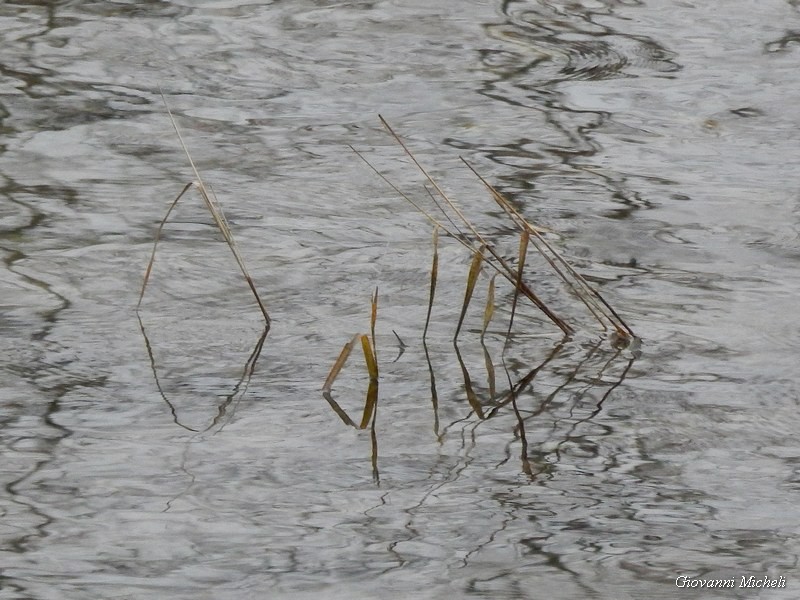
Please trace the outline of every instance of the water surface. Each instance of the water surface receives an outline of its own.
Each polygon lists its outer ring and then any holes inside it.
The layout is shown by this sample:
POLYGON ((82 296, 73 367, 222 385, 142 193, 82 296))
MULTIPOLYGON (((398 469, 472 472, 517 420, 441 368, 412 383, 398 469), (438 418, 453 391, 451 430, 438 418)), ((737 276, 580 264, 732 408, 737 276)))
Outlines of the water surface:
MULTIPOLYGON (((800 15, 792 2, 493 2, 12 2, 0 6, 0 254, 0 345, 0 441, 3 445, 0 598, 369 598, 610 598, 675 597, 675 577, 786 576, 787 589, 761 592, 764 598, 795 598, 798 590, 798 448, 794 434, 798 399, 800 204, 798 167, 800 15), (428 297, 432 228, 349 150, 351 144, 405 190, 425 199, 423 180, 377 120, 386 117, 475 222, 513 256, 516 240, 487 193, 457 158, 464 155, 528 217, 555 231, 550 238, 599 286, 643 340, 640 353, 616 349, 540 264, 530 266, 539 291, 581 326, 567 341, 533 307, 522 308, 501 362, 511 291, 498 285, 498 314, 482 348, 479 333, 488 277, 482 279, 456 354, 452 342, 470 257, 451 241, 442 240, 440 277, 427 348, 420 343, 428 297), (344 342, 369 327, 369 299, 375 285, 381 290, 377 338, 381 378, 374 432, 345 426, 319 391, 344 342), (215 189, 274 322, 250 376, 263 328, 258 310, 198 197, 185 198, 168 226, 139 320, 134 310, 156 226, 173 198, 193 176, 161 102, 160 85, 206 182, 215 189)), ((334 400, 357 422, 368 384, 356 353, 335 385, 334 400)), ((723 597, 754 597, 758 592, 738 589, 723 597)))

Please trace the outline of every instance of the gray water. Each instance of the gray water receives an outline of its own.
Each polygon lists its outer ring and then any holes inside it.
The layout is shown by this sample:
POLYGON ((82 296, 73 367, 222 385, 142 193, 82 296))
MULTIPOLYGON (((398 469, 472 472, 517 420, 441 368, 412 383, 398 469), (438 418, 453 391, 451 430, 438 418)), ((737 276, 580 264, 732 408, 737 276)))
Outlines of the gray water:
MULTIPOLYGON (((0 497, 0 599, 199 598, 796 598, 800 593, 800 446, 797 441, 800 262, 800 14, 793 1, 523 1, 229 2, 6 2, 0 6, 0 433, 3 493, 0 497), (498 282, 496 316, 482 347, 479 333, 489 274, 484 274, 459 339, 463 368, 452 344, 470 258, 452 239, 440 241, 440 273, 426 351, 422 345, 431 258, 431 226, 348 149, 352 144, 405 192, 425 200, 424 180, 379 123, 380 112, 472 219, 514 257, 516 238, 487 193, 457 157, 467 158, 595 282, 641 338, 641 350, 616 348, 542 265, 530 264, 539 293, 579 326, 568 340, 532 307, 522 305, 503 355, 512 290, 498 282), (346 426, 319 391, 344 342, 369 328, 370 294, 380 287, 376 338, 381 376, 374 431, 346 426), (258 353, 264 321, 198 196, 184 197, 167 227, 138 321, 135 306, 157 226, 173 198, 194 178, 165 111, 160 86, 204 179, 215 190, 274 323, 258 353), (676 577, 727 578, 786 577, 785 589, 681 590, 676 577)), ((333 388, 334 400, 358 425, 368 384, 361 355, 355 351, 333 388)))

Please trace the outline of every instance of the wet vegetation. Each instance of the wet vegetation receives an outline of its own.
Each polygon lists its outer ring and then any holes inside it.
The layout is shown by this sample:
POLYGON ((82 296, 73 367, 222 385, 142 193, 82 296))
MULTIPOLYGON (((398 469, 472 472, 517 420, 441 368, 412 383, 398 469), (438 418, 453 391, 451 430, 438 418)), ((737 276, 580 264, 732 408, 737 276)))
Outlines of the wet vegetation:
MULTIPOLYGON (((633 331, 614 308, 547 239, 554 232, 529 221, 462 156, 461 161, 475 175, 518 233, 517 255, 511 259, 488 234, 482 233, 417 159, 409 147, 383 117, 379 116, 382 125, 424 178, 424 195, 408 194, 375 167, 362 152, 351 146, 351 150, 403 199, 421 213, 433 227, 432 252, 427 310, 420 343, 427 364, 435 435, 439 443, 449 431, 470 426, 472 435, 479 424, 509 409, 514 416, 513 439, 521 445, 521 471, 533 478, 545 467, 533 465, 525 424, 549 409, 559 394, 567 389, 575 405, 596 388, 604 390, 587 418, 572 423, 570 431, 599 413, 608 397, 624 380, 635 359, 639 343, 633 331), (454 241, 471 254, 461 308, 452 341, 455 358, 463 379, 463 392, 469 407, 469 413, 440 428, 439 403, 440 394, 428 340, 440 269, 452 267, 440 264, 439 248, 443 237, 454 241), (562 335, 550 352, 534 366, 513 377, 506 357, 520 300, 532 303, 562 335), (469 347, 479 344, 483 357, 484 372, 479 379, 486 385, 477 385, 458 343, 473 296, 483 273, 490 272, 479 339, 468 341, 469 347), (563 308, 577 300, 602 329, 602 336, 587 345, 566 371, 560 357, 582 326, 559 315, 563 308), (537 283, 526 276, 531 247, 563 284, 568 303, 557 307, 536 294, 537 283), (489 329, 496 312, 496 281, 498 275, 510 284, 510 317, 500 334, 489 329), (516 402, 523 391, 532 392, 534 381, 547 373, 549 393, 542 393, 537 409, 521 409, 516 402), (502 350, 495 356, 486 345, 487 336, 502 338, 502 350), (625 352, 626 366, 609 381, 607 374, 625 352), (505 383, 498 384, 497 364, 503 369, 505 383), (610 348, 601 350, 607 340, 610 348)), ((322 396, 345 425, 370 432, 373 478, 379 483, 377 418, 379 399, 380 364, 376 339, 379 291, 377 286, 370 299, 368 332, 358 332, 343 346, 322 387, 322 396), (353 417, 334 397, 334 385, 354 352, 363 356, 363 369, 368 377, 366 396, 360 417, 353 417)), ((246 393, 271 326, 270 317, 246 267, 221 206, 200 175, 168 106, 168 114, 196 180, 186 184, 170 205, 157 230, 136 308, 138 314, 152 273, 161 234, 176 204, 192 189, 197 191, 231 252, 263 316, 266 325, 243 368, 239 379, 217 408, 217 413, 202 430, 184 424, 160 383, 156 362, 141 316, 139 322, 157 388, 178 426, 196 433, 224 427, 226 417, 246 393)), ((400 347, 396 362, 406 350, 406 344, 392 328, 400 347)))

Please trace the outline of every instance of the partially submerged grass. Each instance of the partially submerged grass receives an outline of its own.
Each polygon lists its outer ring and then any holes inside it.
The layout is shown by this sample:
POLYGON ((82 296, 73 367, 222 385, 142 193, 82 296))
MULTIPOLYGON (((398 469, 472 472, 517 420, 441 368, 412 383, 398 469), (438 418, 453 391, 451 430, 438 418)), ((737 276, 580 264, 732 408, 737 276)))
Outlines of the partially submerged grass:
MULTIPOLYGON (((532 386, 534 379, 561 351, 575 329, 541 299, 525 276, 531 244, 567 287, 582 303, 605 331, 611 326, 619 340, 627 344, 635 339, 633 331, 601 295, 545 238, 546 229, 530 223, 515 209, 507 199, 462 158, 463 162, 479 179, 519 232, 519 245, 515 264, 503 257, 493 242, 481 232, 431 176, 385 119, 380 117, 381 123, 425 178, 424 189, 432 208, 403 191, 378 170, 363 154, 351 146, 354 153, 399 195, 424 216, 434 226, 428 303, 422 337, 422 342, 429 371, 434 433, 441 444, 449 427, 474 415, 479 423, 491 418, 510 404, 517 421, 515 432, 521 443, 522 471, 532 478, 537 474, 529 458, 525 426, 530 410, 521 411, 516 402, 523 390, 532 386), (439 251, 439 234, 449 236, 472 254, 461 308, 453 339, 455 354, 462 373, 464 394, 470 409, 469 415, 440 430, 439 415, 439 395, 427 341, 440 270, 439 251), (509 389, 498 396, 494 362, 485 342, 486 335, 495 313, 496 283, 499 274, 513 285, 510 315, 503 348, 504 354, 511 334, 520 296, 530 300, 565 336, 534 369, 513 383, 506 367, 509 389), (457 343, 479 278, 485 264, 491 271, 480 333, 487 379, 488 399, 482 390, 477 391, 457 343)), ((371 428, 373 472, 377 481, 377 440, 375 432, 378 386, 378 360, 375 342, 375 324, 377 316, 377 288, 371 302, 370 335, 357 334, 345 345, 330 371, 323 387, 323 395, 345 423, 359 429, 371 428), (360 341, 370 381, 361 421, 358 425, 335 401, 331 395, 332 387, 353 349, 360 341)), ((544 411, 559 391, 572 382, 583 363, 582 361, 566 382, 544 400, 535 415, 544 411)), ((621 383, 626 371, 612 389, 621 383)), ((401 354, 405 346, 401 341, 401 354)))
POLYGON ((371 298, 370 323, 370 335, 359 333, 355 334, 350 341, 344 345, 338 357, 330 370, 322 389, 323 395, 335 411, 345 423, 359 429, 364 429, 372 423, 374 424, 374 417, 377 408, 379 383, 379 374, 377 354, 377 347, 375 341, 375 331, 378 308, 378 289, 376 288, 371 298), (332 395, 333 386, 345 365, 355 345, 360 343, 362 350, 366 369, 369 376, 369 384, 364 408, 360 425, 356 424, 334 399, 332 395))
POLYGON ((426 338, 432 312, 433 305, 435 297, 437 279, 438 275, 438 247, 439 227, 434 225, 433 234, 433 252, 430 282, 429 301, 427 311, 425 324, 423 332, 423 343, 426 338))
POLYGON ((496 273, 490 279, 487 292, 486 305, 484 311, 483 325, 481 333, 481 341, 483 342, 486 332, 495 312, 495 285, 496 273))
MULTIPOLYGON (((379 386, 379 376, 377 350, 375 339, 375 332, 378 309, 378 290, 377 286, 371 298, 370 315, 370 335, 356 333, 351 340, 345 344, 330 371, 323 386, 323 396, 335 412, 345 424, 361 430, 370 427, 371 451, 371 462, 373 470, 373 477, 376 483, 381 482, 378 467, 378 450, 376 426, 379 386), (333 385, 344 367, 354 347, 360 343, 369 380, 363 412, 359 425, 354 421, 345 410, 337 403, 332 394, 333 385)), ((398 340, 402 343, 399 336, 395 333, 398 340)))
POLYGON ((520 229, 523 235, 527 232, 531 237, 535 247, 557 274, 575 293, 587 307, 591 313, 599 322, 605 331, 607 328, 601 316, 608 320, 622 338, 635 337, 633 331, 592 285, 589 284, 581 274, 575 270, 569 262, 541 235, 540 231, 521 216, 506 198, 482 177, 464 158, 460 157, 462 161, 480 180, 487 188, 496 202, 520 229), (559 268, 557 262, 562 265, 573 279, 571 279, 559 268))
MULTIPOLYGON (((525 421, 547 409, 557 394, 575 379, 584 362, 593 355, 593 349, 565 382, 546 397, 535 412, 518 409, 517 400, 523 390, 531 386, 535 377, 564 348, 564 340, 534 369, 513 384, 506 368, 509 389, 497 396, 495 366, 484 340, 495 313, 495 291, 497 275, 504 277, 514 288, 510 314, 503 352, 510 337, 520 296, 527 297, 567 338, 575 329, 540 298, 524 275, 530 244, 543 257, 549 266, 607 332, 609 325, 622 341, 635 339, 633 331, 602 296, 553 246, 543 234, 546 230, 527 221, 512 204, 465 160, 461 159, 487 189, 493 199, 519 231, 519 247, 515 264, 503 256, 492 241, 478 229, 417 160, 409 148, 381 116, 382 124, 425 178, 424 189, 433 206, 431 210, 399 189, 381 173, 357 150, 352 149, 366 164, 433 224, 433 253, 430 277, 430 289, 422 341, 429 370, 435 434, 441 443, 447 428, 440 433, 439 414, 439 397, 426 339, 430 324, 439 273, 439 237, 441 232, 455 240, 472 254, 461 310, 453 339, 456 356, 462 371, 464 392, 472 414, 481 422, 495 416, 504 406, 511 405, 517 421, 515 432, 522 444, 522 470, 531 477, 535 472, 528 458, 525 421), (488 398, 481 398, 482 388, 477 392, 457 344, 475 288, 484 265, 491 271, 480 333, 488 386, 488 398)), ((376 337, 378 310, 378 287, 370 299, 370 321, 368 333, 357 333, 345 344, 331 368, 322 389, 323 395, 344 423, 357 429, 370 429, 373 475, 379 481, 377 464, 378 452, 376 428, 380 374, 376 337), (333 387, 356 345, 360 345, 369 382, 360 421, 354 420, 333 398, 333 387)), ((167 106, 168 114, 196 180, 186 184, 170 205, 158 227, 137 305, 138 313, 151 275, 158 245, 165 226, 178 203, 190 189, 196 189, 231 251, 263 315, 266 326, 233 391, 218 407, 217 414, 206 429, 194 429, 181 423, 176 409, 163 392, 159 382, 151 347, 141 324, 156 383, 177 424, 193 432, 206 431, 223 423, 224 417, 235 408, 234 399, 245 393, 271 324, 271 319, 248 271, 218 200, 211 189, 205 185, 183 139, 172 113, 167 106)), ((596 407, 598 412, 609 394, 622 383, 632 364, 632 358, 619 380, 607 390, 596 407)), ((599 386, 604 371, 618 356, 619 350, 596 377, 599 386)), ((399 359, 406 346, 395 332, 400 345, 399 359)))
POLYGON ((509 319, 508 330, 506 336, 506 345, 510 338, 521 288, 522 285, 524 269, 526 261, 530 234, 527 230, 523 230, 520 239, 519 247, 516 284, 512 301, 511 313, 509 319))
POLYGON ((150 278, 155 260, 157 247, 164 227, 171 213, 181 198, 192 188, 198 191, 215 224, 221 233, 226 243, 230 249, 243 276, 254 297, 265 320, 267 329, 271 326, 271 320, 265 306, 245 265, 244 260, 235 241, 229 225, 222 208, 212 190, 206 186, 191 156, 165 98, 162 92, 161 96, 174 129, 195 177, 195 181, 187 183, 169 207, 157 230, 150 259, 146 268, 136 309, 139 310, 150 278))
MULTIPOLYGON (((400 189, 368 161, 364 155, 351 146, 352 150, 381 178, 433 224, 437 235, 440 229, 474 254, 465 300, 456 330, 456 338, 460 330, 474 284, 470 282, 476 261, 480 264, 485 263, 515 286, 509 330, 510 334, 519 295, 524 295, 568 337, 575 329, 563 319, 534 292, 532 286, 522 277, 528 245, 532 243, 534 247, 557 275, 580 300, 605 331, 611 325, 622 340, 629 340, 635 337, 633 331, 602 296, 542 235, 545 230, 527 221, 496 188, 484 178, 462 157, 462 161, 479 179, 489 191, 492 197, 520 231, 520 245, 517 269, 513 268, 497 250, 493 243, 482 234, 421 164, 402 139, 383 117, 379 115, 381 123, 424 177, 426 181, 425 190, 435 207, 435 211, 431 211, 400 189)), ((435 280, 438 267, 438 255, 435 244, 431 283, 431 293, 423 338, 427 333, 435 289, 435 280)))
POLYGON ((484 254, 485 246, 482 245, 474 255, 468 273, 466 287, 460 315, 455 334, 453 340, 457 340, 461 328, 477 282, 484 260, 484 254))

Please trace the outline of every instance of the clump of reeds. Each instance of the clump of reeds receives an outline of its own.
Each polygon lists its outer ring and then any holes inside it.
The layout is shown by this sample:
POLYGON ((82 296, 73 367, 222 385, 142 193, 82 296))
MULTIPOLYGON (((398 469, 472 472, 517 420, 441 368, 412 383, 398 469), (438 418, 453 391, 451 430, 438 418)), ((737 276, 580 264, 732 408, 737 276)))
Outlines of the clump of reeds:
MULTIPOLYGON (((606 332, 612 326, 617 337, 626 342, 635 338, 633 331, 602 296, 543 236, 544 230, 525 219, 502 194, 483 177, 461 156, 462 162, 475 174, 520 233, 517 267, 513 267, 499 252, 491 240, 481 233, 420 163, 405 143, 383 117, 379 116, 382 124, 428 182, 425 188, 434 208, 430 209, 401 190, 367 160, 363 154, 351 146, 352 150, 381 178, 434 225, 434 250, 429 303, 423 339, 427 331, 435 294, 438 265, 437 241, 440 230, 457 241, 473 254, 460 316, 454 338, 458 337, 481 268, 484 264, 509 281, 514 287, 509 329, 510 333, 518 301, 520 295, 526 297, 554 324, 568 337, 575 329, 561 317, 535 293, 532 284, 526 281, 523 274, 529 245, 533 245, 555 273, 581 301, 606 332)), ((484 316, 484 334, 493 313, 494 277, 490 289, 492 307, 487 306, 484 316)))
POLYGON ((214 222, 234 256, 235 260, 253 295, 265 320, 267 329, 271 326, 271 320, 265 306, 245 265, 244 260, 233 237, 230 227, 221 206, 212 190, 206 186, 194 162, 184 141, 177 124, 162 92, 161 96, 172 124, 182 148, 188 160, 195 177, 194 181, 187 183, 169 207, 156 232, 151 256, 146 268, 136 309, 139 310, 146 290, 155 260, 157 247, 164 227, 170 215, 182 197, 192 188, 196 189, 199 193, 214 222))

